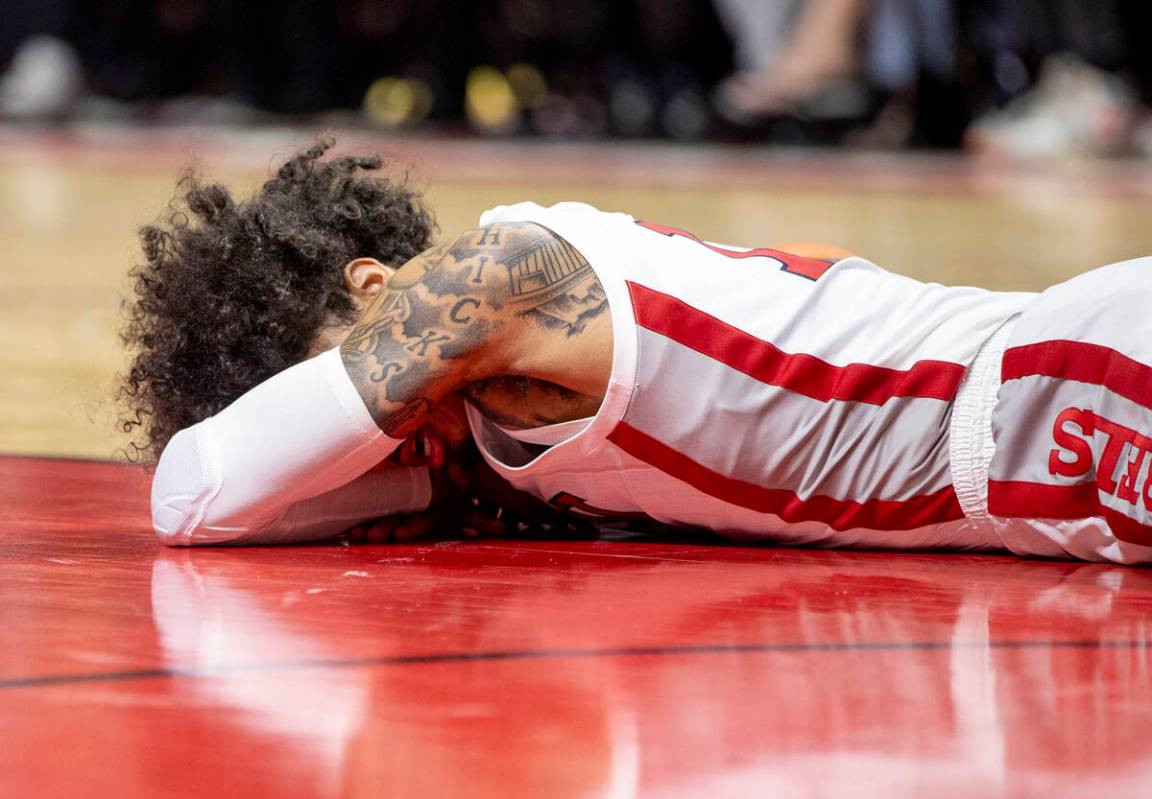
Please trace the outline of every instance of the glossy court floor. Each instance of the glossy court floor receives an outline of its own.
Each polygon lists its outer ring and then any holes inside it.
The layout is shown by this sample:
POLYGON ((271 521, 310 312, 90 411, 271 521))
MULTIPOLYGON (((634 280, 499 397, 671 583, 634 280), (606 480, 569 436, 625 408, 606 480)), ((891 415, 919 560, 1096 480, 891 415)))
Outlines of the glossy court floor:
MULTIPOLYGON (((551 541, 443 539, 406 545, 164 550, 148 530, 146 470, 108 462, 119 446, 109 388, 122 362, 115 341, 116 301, 133 254, 133 228, 163 210, 176 171, 192 157, 239 185, 252 185, 302 138, 276 134, 91 131, 57 134, 0 131, 0 360, 5 376, 0 403, 0 515, 0 797, 1148 797, 1152 788, 1152 570, 983 556, 830 552, 730 546, 711 539, 551 541)), ((376 143, 414 166, 448 233, 470 224, 484 207, 508 201, 578 199, 691 230, 705 238, 752 245, 805 239, 837 243, 914 277, 1002 288, 1037 288, 1102 263, 1152 252, 1152 172, 1137 163, 1018 169, 873 155, 821 157, 763 152, 392 139, 376 143)))

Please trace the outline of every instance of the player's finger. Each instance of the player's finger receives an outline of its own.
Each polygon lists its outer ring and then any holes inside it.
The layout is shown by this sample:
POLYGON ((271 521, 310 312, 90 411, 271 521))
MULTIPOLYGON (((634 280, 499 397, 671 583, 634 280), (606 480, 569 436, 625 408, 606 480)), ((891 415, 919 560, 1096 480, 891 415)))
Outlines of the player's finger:
POLYGON ((433 519, 431 513, 407 516, 397 524, 392 533, 392 540, 399 542, 406 542, 426 536, 434 529, 433 519))
POLYGON ((499 536, 506 532, 507 526, 505 521, 494 516, 482 512, 477 509, 470 509, 467 513, 465 521, 467 527, 475 530, 480 536, 499 536))
POLYGON ((463 534, 469 537, 501 535, 505 530, 504 523, 470 506, 464 506, 439 509, 416 515, 405 517, 392 533, 395 541, 408 541, 434 534, 454 536, 463 534), (468 534, 463 533, 464 529, 470 531, 468 534))
POLYGON ((446 458, 446 449, 442 439, 426 427, 419 429, 405 440, 398 449, 395 457, 400 464, 407 467, 413 467, 426 466, 432 468, 440 468, 444 465, 446 458))
POLYGON ((424 431, 427 460, 428 467, 434 469, 438 469, 444 466, 446 459, 446 447, 443 441, 440 437, 430 430, 424 431))
POLYGON ((496 506, 534 523, 541 523, 546 520, 557 518, 560 514, 555 509, 527 494, 514 489, 498 476, 485 470, 475 472, 471 492, 479 501, 481 507, 496 506))
POLYGON ((555 524, 563 524, 569 520, 568 516, 549 505, 526 494, 506 492, 499 497, 499 501, 504 513, 518 517, 518 521, 532 525, 555 524))
POLYGON ((395 529, 401 522, 403 517, 395 516, 381 519, 369 525, 364 525, 364 536, 363 540, 369 543, 385 543, 393 539, 395 529))
POLYGON ((420 465, 419 446, 415 436, 412 436, 405 440, 398 449, 395 456, 396 460, 402 465, 406 467, 411 467, 420 465))

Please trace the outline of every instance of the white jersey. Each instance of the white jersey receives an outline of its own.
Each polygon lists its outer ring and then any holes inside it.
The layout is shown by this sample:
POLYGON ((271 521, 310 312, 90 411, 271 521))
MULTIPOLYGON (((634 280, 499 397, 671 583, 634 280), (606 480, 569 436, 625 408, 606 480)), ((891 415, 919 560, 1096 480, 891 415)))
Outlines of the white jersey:
POLYGON ((746 250, 703 242, 688 233, 572 202, 547 208, 526 203, 486 211, 480 223, 535 222, 555 232, 583 254, 605 288, 613 320, 614 348, 611 378, 603 403, 592 422, 541 454, 469 407, 474 436, 486 460, 515 487, 574 512, 609 520, 645 517, 669 525, 707 529, 735 538, 795 544, 900 548, 994 549, 1004 547, 994 527, 968 522, 965 512, 986 502, 991 409, 999 383, 999 359, 1012 324, 1035 295, 939 286, 894 275, 859 257, 827 262, 769 250, 746 250))

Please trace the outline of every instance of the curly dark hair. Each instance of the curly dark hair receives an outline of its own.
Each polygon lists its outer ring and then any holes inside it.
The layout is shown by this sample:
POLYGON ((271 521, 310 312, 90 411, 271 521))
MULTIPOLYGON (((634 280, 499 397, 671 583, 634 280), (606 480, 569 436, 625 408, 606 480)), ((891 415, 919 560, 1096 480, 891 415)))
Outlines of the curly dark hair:
POLYGON ((177 196, 163 219, 139 230, 145 262, 130 271, 134 293, 124 301, 125 322, 120 337, 134 356, 117 392, 125 410, 118 425, 123 432, 137 436, 128 449, 129 459, 155 459, 173 434, 221 410, 252 386, 306 357, 313 336, 326 325, 352 321, 357 310, 343 282, 343 266, 359 257, 370 257, 396 267, 428 248, 435 224, 419 190, 381 174, 383 159, 372 155, 323 159, 335 142, 329 137, 287 160, 253 197, 238 202, 224 185, 205 182, 190 170, 178 183, 177 196))

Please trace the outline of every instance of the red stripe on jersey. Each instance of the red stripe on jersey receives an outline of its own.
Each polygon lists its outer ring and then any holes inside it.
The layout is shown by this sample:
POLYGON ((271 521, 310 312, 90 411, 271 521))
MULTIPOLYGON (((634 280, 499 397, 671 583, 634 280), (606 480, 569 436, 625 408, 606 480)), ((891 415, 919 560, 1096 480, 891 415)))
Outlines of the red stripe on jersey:
POLYGON ((990 481, 988 498, 989 512, 995 516, 1012 517, 1062 519, 1080 519, 1094 517, 1103 517, 1117 540, 1152 547, 1152 526, 1147 525, 1100 503, 1098 486, 1095 481, 1062 486, 1023 481, 990 481))
POLYGON ((1002 364, 1002 382, 1030 376, 1044 376, 1072 380, 1101 386, 1147 408, 1152 408, 1152 368, 1108 347, 1089 343, 1066 340, 1054 340, 1011 348, 1004 353, 1002 364))
POLYGON ((736 479, 713 471, 673 448, 621 421, 607 438, 626 452, 701 491, 728 503, 765 513, 772 513, 789 522, 817 521, 837 530, 864 528, 883 530, 904 530, 961 519, 964 515, 951 485, 939 491, 903 500, 878 500, 854 501, 814 495, 804 500, 791 490, 768 488, 736 479))
POLYGON ((965 371, 963 364, 931 360, 918 361, 911 369, 903 370, 857 363, 837 367, 812 355, 787 353, 770 343, 755 337, 676 298, 635 283, 628 282, 638 324, 767 384, 777 386, 822 401, 839 400, 881 405, 893 397, 923 398, 950 401, 955 397, 965 371))

